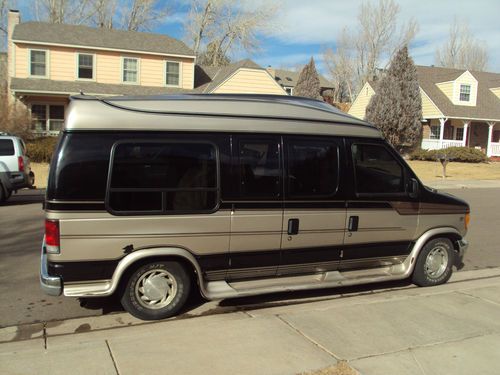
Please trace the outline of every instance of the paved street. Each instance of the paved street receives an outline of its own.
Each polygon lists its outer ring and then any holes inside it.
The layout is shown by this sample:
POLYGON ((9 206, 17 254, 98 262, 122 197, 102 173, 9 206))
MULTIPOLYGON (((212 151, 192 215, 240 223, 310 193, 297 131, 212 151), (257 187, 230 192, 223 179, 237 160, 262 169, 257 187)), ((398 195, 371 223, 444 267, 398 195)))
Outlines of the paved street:
MULTIPOLYGON (((0 207, 0 292, 2 296, 0 307, 0 327, 33 322, 41 322, 71 318, 107 314, 121 310, 119 303, 112 298, 83 301, 83 308, 79 300, 61 297, 55 298, 44 295, 39 288, 38 276, 40 243, 43 235, 43 213, 41 205, 41 192, 33 191, 23 191, 20 195, 12 197, 6 205, 0 207)), ((500 266, 500 253, 498 243, 500 239, 500 210, 499 189, 479 189, 456 189, 449 192, 467 200, 471 205, 471 226, 468 236, 471 245, 465 260, 465 270, 469 270, 500 266)), ((186 314, 212 314, 224 311, 235 310, 249 304, 253 306, 265 303, 284 305, 294 303, 327 298, 354 290, 361 291, 376 289, 407 287, 404 283, 385 284, 317 291, 264 296, 228 301, 204 303, 198 298, 194 297, 186 314)))

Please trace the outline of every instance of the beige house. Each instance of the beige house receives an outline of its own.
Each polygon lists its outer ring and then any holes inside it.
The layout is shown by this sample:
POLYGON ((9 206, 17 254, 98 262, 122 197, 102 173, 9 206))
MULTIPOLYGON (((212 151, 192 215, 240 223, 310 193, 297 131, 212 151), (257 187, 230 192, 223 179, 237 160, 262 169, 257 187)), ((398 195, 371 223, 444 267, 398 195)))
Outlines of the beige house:
MULTIPOLYGON (((500 74, 493 73, 434 67, 417 66, 417 71, 422 101, 422 115, 423 137, 421 147, 425 149, 440 149, 455 146, 467 146, 481 149, 489 156, 500 156, 500 74)), ((375 82, 366 82, 349 110, 349 114, 364 119, 367 105, 377 89, 375 82)))
POLYGON ((57 134, 64 120, 65 108, 69 101, 69 96, 81 92, 91 95, 152 95, 194 93, 241 93, 286 95, 285 91, 266 70, 249 60, 240 61, 221 68, 209 68, 197 65, 194 52, 179 40, 164 35, 118 30, 98 29, 85 26, 36 22, 21 22, 19 11, 10 11, 8 15, 8 90, 11 103, 26 105, 31 110, 34 130, 41 134, 57 134))

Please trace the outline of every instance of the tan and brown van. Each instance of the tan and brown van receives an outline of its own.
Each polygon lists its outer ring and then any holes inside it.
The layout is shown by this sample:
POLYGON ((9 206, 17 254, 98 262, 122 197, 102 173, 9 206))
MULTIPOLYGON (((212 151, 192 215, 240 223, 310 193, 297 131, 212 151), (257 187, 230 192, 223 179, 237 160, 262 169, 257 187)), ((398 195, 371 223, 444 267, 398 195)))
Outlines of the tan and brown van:
POLYGON ((465 239, 470 209, 467 202, 424 186, 405 162, 370 124, 349 116, 322 102, 303 98, 249 95, 188 95, 168 97, 132 97, 100 98, 85 96, 73 97, 68 109, 66 122, 52 161, 45 202, 46 230, 41 256, 41 286, 47 294, 74 297, 99 297, 118 293, 125 309, 140 319, 160 319, 179 313, 190 292, 196 289, 207 299, 219 299, 282 291, 312 289, 409 278, 419 286, 439 285, 450 278, 453 266, 460 267, 467 245, 465 239))

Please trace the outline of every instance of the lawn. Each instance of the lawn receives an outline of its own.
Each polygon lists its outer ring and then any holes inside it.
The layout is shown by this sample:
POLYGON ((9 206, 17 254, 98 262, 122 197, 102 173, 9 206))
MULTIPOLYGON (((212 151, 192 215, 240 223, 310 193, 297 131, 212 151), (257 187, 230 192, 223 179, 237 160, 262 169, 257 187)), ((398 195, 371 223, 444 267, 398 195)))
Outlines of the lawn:
MULTIPOLYGON (((468 163, 450 162, 447 166, 446 171, 447 179, 452 180, 485 180, 500 179, 500 162, 482 163, 468 163)), ((442 179, 442 167, 440 162, 422 161, 408 161, 408 163, 420 179, 424 181, 429 181, 442 179)))

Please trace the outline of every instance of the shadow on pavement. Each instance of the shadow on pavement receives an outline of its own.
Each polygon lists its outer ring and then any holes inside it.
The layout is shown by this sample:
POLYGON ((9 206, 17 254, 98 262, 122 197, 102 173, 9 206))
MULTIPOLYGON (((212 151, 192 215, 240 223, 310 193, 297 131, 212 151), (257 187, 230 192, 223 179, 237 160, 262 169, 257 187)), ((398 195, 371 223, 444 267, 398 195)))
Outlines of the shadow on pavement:
POLYGON ((0 206, 13 206, 30 204, 37 203, 43 203, 45 194, 45 189, 24 189, 17 192, 18 193, 13 193, 11 197, 5 202, 0 206))

